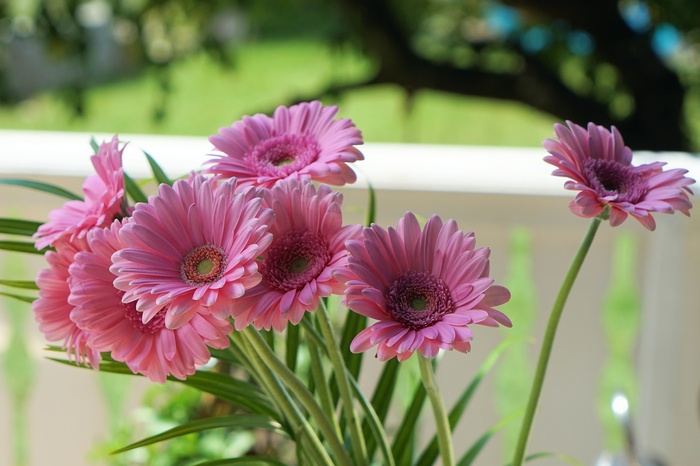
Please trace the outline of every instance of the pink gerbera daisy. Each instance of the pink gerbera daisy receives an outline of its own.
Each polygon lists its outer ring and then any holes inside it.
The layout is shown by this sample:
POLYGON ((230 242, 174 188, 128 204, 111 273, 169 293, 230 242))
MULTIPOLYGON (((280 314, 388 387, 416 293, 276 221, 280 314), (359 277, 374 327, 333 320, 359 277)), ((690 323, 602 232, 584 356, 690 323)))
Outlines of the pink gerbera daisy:
POLYGON ((150 197, 148 203, 137 203, 131 218, 118 233, 125 247, 113 255, 111 271, 117 276, 113 284, 124 292, 123 303, 135 302, 136 310, 143 313, 143 322, 147 323, 165 309, 165 326, 172 329, 181 327, 188 322, 201 310, 212 313, 219 318, 228 318, 232 299, 238 298, 260 281, 256 257, 266 249, 273 237, 266 231, 273 217, 272 211, 262 207, 257 191, 249 190, 235 194, 236 182, 231 180, 217 186, 202 176, 196 176, 193 181, 179 180, 171 187, 162 183, 158 190, 158 195, 150 197))
POLYGON ((614 126, 610 130, 589 122, 587 130, 567 120, 568 128, 560 124, 554 125, 554 131, 558 139, 546 139, 542 146, 551 154, 543 160, 557 167, 552 175, 572 178, 564 184, 566 189, 580 191, 568 207, 577 215, 588 218, 599 216, 607 206, 611 226, 620 225, 630 214, 649 230, 655 230, 655 223, 651 212, 672 213, 677 210, 688 216, 692 205, 687 194, 693 192, 687 187, 696 181, 685 176, 688 170, 678 169, 663 171, 664 162, 657 162, 636 166, 632 166, 632 152, 624 143, 622 137, 614 126))
POLYGON ((98 153, 90 157, 96 173, 87 177, 83 185, 85 197, 83 201, 74 200, 66 202, 62 207, 52 210, 49 214, 50 221, 40 226, 34 236, 37 249, 42 249, 47 246, 54 245, 58 239, 66 239, 72 241, 77 238, 83 238, 91 228, 108 226, 114 219, 126 215, 124 177, 122 162, 123 147, 120 151, 116 134, 111 141, 102 143, 99 148, 98 153))
POLYGON ((75 357, 76 361, 81 364, 89 361, 91 366, 97 368, 100 360, 99 352, 90 347, 87 341, 87 333, 79 328, 70 317, 73 306, 67 301, 70 293, 69 276, 69 268, 73 261, 76 254, 87 248, 87 242, 83 240, 78 240, 73 243, 61 241, 56 244, 56 251, 48 251, 44 256, 51 268, 40 270, 36 281, 39 288, 39 298, 33 302, 33 309, 35 318, 39 324, 39 329, 49 341, 55 341, 62 342, 63 348, 67 350, 69 358, 75 357))
POLYGON ((216 157, 207 162, 208 167, 205 172, 214 174, 217 179, 236 177, 240 187, 253 186, 271 188, 277 180, 285 178, 295 173, 302 177, 333 185, 341 185, 354 182, 357 177, 347 163, 363 159, 363 155, 353 146, 363 144, 361 133, 349 119, 334 119, 338 109, 334 106, 323 107, 319 101, 303 103, 289 107, 279 106, 272 117, 262 114, 247 116, 228 127, 220 129, 219 134, 209 137, 210 142, 224 154, 211 154, 216 157))
POLYGON ((353 352, 361 352, 377 345, 377 359, 386 360, 397 357, 400 362, 406 360, 416 351, 429 358, 435 357, 439 349, 466 352, 470 350, 470 341, 474 336, 468 324, 495 326, 501 324, 510 327, 511 323, 507 316, 492 307, 508 302, 510 294, 506 288, 494 285, 489 275, 489 249, 483 248, 475 249, 475 234, 459 232, 456 222, 451 220, 444 224, 438 216, 430 217, 422 232, 416 217, 410 211, 400 220, 396 229, 391 228, 387 231, 376 225, 363 229, 363 240, 347 242, 349 254, 348 266, 353 278, 346 283, 345 303, 353 311, 379 321, 357 334, 350 347, 353 352))
POLYGON ((342 226, 342 195, 323 185, 316 189, 311 182, 292 177, 277 183, 267 194, 266 202, 275 211, 275 221, 270 230, 274 238, 269 248, 263 253, 259 269, 263 277, 262 282, 250 290, 234 304, 235 327, 241 329, 253 322, 258 329, 274 329, 281 332, 288 323, 298 324, 306 311, 313 311, 319 306, 319 298, 343 293, 344 285, 333 275, 336 271, 345 267, 347 263, 346 240, 358 238, 361 229, 360 225, 342 226))
POLYGON ((121 221, 115 221, 109 228, 95 229, 88 234, 90 251, 78 253, 69 269, 72 279, 68 301, 75 306, 71 313, 71 317, 78 327, 88 332, 88 345, 99 352, 110 352, 113 359, 126 363, 133 372, 143 374, 153 381, 164 382, 169 374, 181 380, 194 373, 197 367, 208 362, 210 355, 207 345, 221 349, 229 345, 228 334, 233 330, 228 320, 221 320, 201 311, 193 316, 189 322, 174 330, 165 327, 165 315, 168 308, 163 308, 146 323, 142 322, 141 315, 136 309, 134 302, 122 303, 123 292, 113 287, 114 275, 108 270, 112 264, 111 256, 123 247, 117 233, 122 226, 121 221))

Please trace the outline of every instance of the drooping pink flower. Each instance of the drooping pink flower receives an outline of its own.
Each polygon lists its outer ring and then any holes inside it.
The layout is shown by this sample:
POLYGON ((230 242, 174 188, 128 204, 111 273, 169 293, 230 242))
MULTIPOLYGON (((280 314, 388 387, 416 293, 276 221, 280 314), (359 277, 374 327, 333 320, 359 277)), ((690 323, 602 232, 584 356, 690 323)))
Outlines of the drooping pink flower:
POLYGON ((86 240, 82 239, 74 242, 60 241, 56 244, 56 251, 48 251, 44 256, 50 267, 40 271, 36 281, 39 288, 39 298, 32 303, 35 318, 39 325, 39 329, 50 342, 61 342, 70 359, 74 358, 80 365, 89 362, 93 368, 99 368, 100 354, 88 344, 88 333, 80 329, 70 317, 73 307, 68 300, 70 292, 70 279, 69 268, 73 261, 76 254, 88 248, 86 240))
POLYGON ((493 285, 493 279, 489 278, 489 249, 483 248, 475 249, 475 234, 459 232, 456 222, 451 220, 444 224, 438 216, 430 217, 422 232, 416 217, 409 211, 399 222, 397 228, 383 229, 376 225, 363 229, 363 239, 348 241, 350 278, 345 294, 345 304, 353 311, 378 321, 359 333, 350 344, 352 352, 364 352, 377 344, 377 358, 384 361, 396 357, 401 361, 406 360, 416 351, 429 358, 435 357, 439 349, 466 352, 470 350, 470 341, 473 337, 469 324, 493 326, 500 324, 511 327, 510 319, 493 307, 506 303, 510 298, 509 290, 501 286, 493 285))
POLYGON ((235 193, 236 181, 232 180, 216 185, 202 176, 197 176, 191 183, 185 180, 177 180, 173 186, 160 185, 157 195, 149 197, 148 203, 137 203, 131 218, 118 233, 125 247, 113 255, 111 271, 117 276, 113 284, 124 292, 123 303, 135 302, 136 310, 143 313, 143 323, 147 323, 164 309, 166 328, 175 329, 187 324, 201 309, 223 319, 230 317, 231 301, 243 295, 245 291, 260 282, 256 257, 266 249, 273 237, 266 231, 273 217, 272 211, 261 206, 262 201, 255 189, 235 193))
POLYGON ((205 173, 214 174, 216 179, 238 178, 239 187, 254 186, 271 188, 277 180, 285 178, 295 173, 302 177, 333 185, 341 185, 354 182, 357 176, 347 164, 364 158, 361 152, 352 146, 362 144, 362 135, 350 119, 334 119, 338 109, 334 106, 322 106, 320 102, 316 101, 287 107, 279 106, 272 117, 262 114, 247 116, 228 127, 220 129, 219 134, 209 137, 210 141, 221 154, 212 154, 215 158, 208 161, 205 173))
POLYGON ((677 210, 688 216, 692 205, 687 194, 693 192, 687 187, 696 181, 685 176, 687 170, 679 169, 663 170, 664 162, 657 162, 636 166, 632 166, 632 151, 624 143, 621 135, 614 126, 610 130, 589 122, 587 129, 568 121, 567 126, 555 124, 554 131, 558 139, 546 139, 542 145, 551 154, 543 160, 557 167, 552 175, 572 178, 563 185, 567 189, 580 191, 568 205, 574 214, 587 218, 597 217, 608 206, 610 225, 616 226, 622 223, 630 214, 649 230, 655 230, 655 223, 651 212, 672 213, 677 210))
POLYGON ((66 202, 62 207, 52 210, 49 214, 50 221, 40 226, 34 236, 36 248, 40 249, 53 245, 60 239, 72 241, 78 238, 84 238, 88 231, 93 228, 107 226, 116 218, 126 215, 124 177, 122 162, 123 147, 119 150, 119 142, 116 134, 111 141, 101 143, 98 152, 90 158, 96 173, 87 177, 83 185, 83 191, 85 196, 83 201, 73 200, 66 202))
POLYGON ((221 349, 230 345, 227 335, 233 330, 228 320, 221 320, 203 311, 196 314, 186 323, 174 331, 165 327, 165 315, 168 308, 163 308, 146 323, 142 323, 142 314, 136 311, 135 302, 122 303, 124 292, 115 288, 113 282, 116 277, 109 270, 112 264, 111 256, 124 246, 117 234, 123 223, 115 221, 109 228, 92 230, 87 236, 91 250, 78 253, 69 269, 72 279, 68 301, 75 307, 70 314, 77 326, 87 332, 89 346, 100 352, 110 352, 113 359, 126 363, 133 372, 142 374, 154 381, 164 383, 169 374, 181 380, 194 373, 197 367, 208 362, 210 355, 207 345, 221 349))
POLYGON ((275 211, 275 221, 270 229, 274 239, 269 248, 262 254, 259 268, 263 281, 234 303, 233 313, 236 328, 241 329, 252 323, 259 329, 266 328, 282 331, 288 323, 298 324, 306 311, 314 311, 319 306, 319 298, 343 293, 345 285, 334 276, 337 270, 345 267, 347 263, 347 253, 345 241, 359 237, 361 225, 342 226, 342 195, 323 185, 316 189, 312 182, 292 177, 280 181, 267 193, 266 202, 275 211))

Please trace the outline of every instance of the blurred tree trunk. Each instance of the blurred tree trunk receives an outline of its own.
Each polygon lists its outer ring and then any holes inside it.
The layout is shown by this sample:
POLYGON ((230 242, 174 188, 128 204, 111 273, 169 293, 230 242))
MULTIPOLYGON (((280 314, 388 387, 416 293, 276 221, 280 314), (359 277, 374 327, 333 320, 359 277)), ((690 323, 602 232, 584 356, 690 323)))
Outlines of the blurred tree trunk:
POLYGON ((384 0, 338 0, 344 7, 349 19, 355 22, 368 55, 377 61, 377 73, 363 85, 393 83, 412 93, 423 88, 467 95, 521 102, 552 115, 581 124, 591 121, 605 126, 614 125, 623 133, 627 145, 638 150, 690 150, 690 142, 685 132, 684 99, 686 91, 676 74, 668 68, 652 49, 648 35, 636 33, 629 28, 620 15, 616 1, 604 0, 504 0, 508 5, 541 16, 564 19, 572 25, 589 33, 596 41, 595 55, 597 59, 612 65, 617 69, 621 83, 632 98, 634 107, 629 115, 619 119, 611 112, 609 103, 574 91, 562 82, 555 66, 512 47, 524 64, 518 73, 497 73, 475 67, 463 68, 431 61, 418 55, 411 46, 409 33, 403 29, 391 2, 384 0))

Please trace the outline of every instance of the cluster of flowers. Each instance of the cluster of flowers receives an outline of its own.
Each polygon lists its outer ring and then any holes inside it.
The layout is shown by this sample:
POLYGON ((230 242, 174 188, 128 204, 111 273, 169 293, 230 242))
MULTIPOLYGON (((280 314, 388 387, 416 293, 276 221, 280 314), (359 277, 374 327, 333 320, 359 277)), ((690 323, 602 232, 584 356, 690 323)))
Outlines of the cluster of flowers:
MULTIPOLYGON (((364 158, 355 146, 363 143, 361 133, 349 119, 336 119, 337 108, 313 102, 278 108, 272 117, 260 114, 244 118, 209 138, 216 151, 201 171, 171 184, 161 184, 156 194, 132 207, 127 201, 120 144, 116 136, 101 145, 92 160, 96 173, 84 181, 84 201, 71 201, 50 213, 50 221, 40 227, 35 236, 37 248, 52 247, 45 257, 50 267, 40 272, 37 282, 41 292, 33 307, 41 330, 50 341, 59 341, 75 360, 98 368, 102 351, 152 380, 163 383, 168 375, 183 379, 211 358, 207 346, 222 349, 230 344, 229 334, 252 324, 259 329, 281 331, 318 307, 320 298, 339 293, 349 309, 377 321, 356 336, 350 349, 358 353, 377 346, 377 358, 406 360, 416 351, 433 358, 440 349, 468 352, 473 334, 468 325, 511 326, 509 318, 494 308, 510 300, 509 291, 489 278, 489 249, 476 247, 474 234, 461 232, 454 221, 432 216, 422 229, 414 215, 408 212, 394 228, 342 224, 342 196, 328 186, 355 182, 355 175, 348 164, 364 158)), ((587 131, 571 123, 554 128, 559 140, 545 141, 556 174, 572 178, 565 187, 581 191, 570 207, 579 215, 592 218, 606 212, 614 226, 631 214, 651 230, 654 226, 650 212, 689 212, 688 185, 692 183, 683 170, 662 171, 661 164, 632 167, 630 152, 617 132, 590 124, 587 131)))

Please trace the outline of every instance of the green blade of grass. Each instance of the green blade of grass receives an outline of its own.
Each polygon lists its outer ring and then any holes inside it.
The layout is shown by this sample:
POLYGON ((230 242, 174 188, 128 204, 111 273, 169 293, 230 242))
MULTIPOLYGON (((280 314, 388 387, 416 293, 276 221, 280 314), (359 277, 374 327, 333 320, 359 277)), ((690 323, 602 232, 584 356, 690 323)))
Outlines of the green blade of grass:
POLYGON ((44 192, 51 194, 71 200, 78 200, 83 201, 82 197, 60 187, 50 184, 32 180, 0 178, 0 184, 19 186, 44 192))
POLYGON ((40 222, 25 220, 5 218, 0 218, 0 233, 25 236, 32 236, 42 224, 40 222))
POLYGON ((26 281, 10 280, 0 279, 0 285, 16 288, 23 289, 34 290, 38 290, 39 288, 34 281, 26 281))
POLYGON ((151 169, 155 179, 160 184, 166 184, 172 186, 173 182, 165 173, 160 166, 151 155, 144 151, 143 152, 146 157, 151 169))
POLYGON ((129 175, 125 173, 124 175, 125 181, 125 188, 128 195, 134 203, 142 202, 143 203, 147 203, 148 199, 147 197, 138 185, 129 175))
POLYGON ((14 241, 0 241, 0 249, 9 251, 25 253, 36 254, 42 255, 49 249, 47 248, 40 250, 36 249, 33 243, 14 241))

